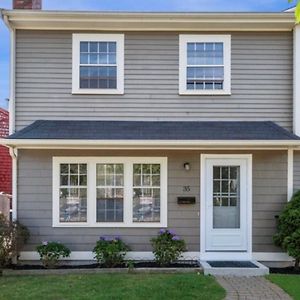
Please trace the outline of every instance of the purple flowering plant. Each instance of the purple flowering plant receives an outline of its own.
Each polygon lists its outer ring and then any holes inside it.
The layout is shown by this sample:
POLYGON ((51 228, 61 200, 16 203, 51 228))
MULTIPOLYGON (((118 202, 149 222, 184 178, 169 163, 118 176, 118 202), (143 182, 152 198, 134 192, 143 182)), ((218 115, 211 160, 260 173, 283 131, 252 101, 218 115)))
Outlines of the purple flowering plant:
POLYGON ((101 236, 93 250, 94 255, 95 253, 95 258, 101 266, 106 267, 115 267, 124 263, 124 259, 127 251, 131 250, 130 249, 120 237, 121 236, 101 236))
POLYGON ((155 259, 158 264, 163 266, 168 265, 178 260, 183 252, 186 251, 186 246, 185 241, 178 236, 174 230, 164 229, 160 229, 157 237, 151 239, 151 242, 155 259))

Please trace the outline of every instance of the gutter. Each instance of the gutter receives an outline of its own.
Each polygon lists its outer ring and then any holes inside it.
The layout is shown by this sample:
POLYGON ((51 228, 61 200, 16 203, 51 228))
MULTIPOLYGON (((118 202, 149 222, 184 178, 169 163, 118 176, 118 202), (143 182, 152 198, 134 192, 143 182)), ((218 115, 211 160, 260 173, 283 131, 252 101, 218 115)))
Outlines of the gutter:
POLYGON ((29 29, 44 30, 49 29, 64 30, 123 31, 199 31, 292 31, 294 23, 294 13, 191 13, 172 13, 138 12, 134 13, 126 12, 117 12, 55 11, 9 10, 5 10, 1 13, 6 15, 15 28, 20 29, 29 29))
POLYGON ((176 149, 184 149, 188 148, 193 149, 200 148, 213 148, 226 147, 230 148, 243 147, 251 148, 255 147, 270 148, 277 147, 282 148, 295 147, 293 148, 300 147, 300 140, 90 140, 44 139, 0 139, 0 144, 10 147, 17 147, 20 149, 47 149, 51 148, 53 149, 57 148, 64 149, 72 148, 83 149, 89 148, 100 149, 176 149))
POLYGON ((4 22, 8 28, 10 32, 10 70, 9 91, 10 89, 9 96, 9 133, 10 135, 14 133, 15 131, 15 71, 16 49, 16 30, 11 24, 7 15, 5 15, 3 10, 1 10, 0 13, 1 17, 2 17, 4 22))
POLYGON ((10 155, 12 159, 12 218, 13 220, 17 220, 17 166, 18 152, 17 148, 11 147, 10 146, 9 151, 10 155))

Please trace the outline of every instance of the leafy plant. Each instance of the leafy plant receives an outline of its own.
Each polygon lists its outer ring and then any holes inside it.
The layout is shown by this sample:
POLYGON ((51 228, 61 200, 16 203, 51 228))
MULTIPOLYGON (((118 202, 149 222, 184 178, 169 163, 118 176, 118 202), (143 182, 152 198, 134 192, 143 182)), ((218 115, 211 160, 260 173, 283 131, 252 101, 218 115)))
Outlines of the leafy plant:
POLYGON ((278 219, 278 231, 273 238, 276 245, 279 246, 286 251, 291 256, 295 258, 295 268, 299 269, 300 259, 300 191, 296 192, 290 202, 286 205, 278 219))
POLYGON ((177 260, 178 260, 182 253, 182 252, 186 251, 186 246, 185 241, 176 235, 174 231, 170 230, 161 229, 157 237, 150 239, 153 247, 153 251, 155 259, 158 264, 163 266, 168 265, 177 260))
POLYGON ((71 252, 69 248, 62 244, 58 242, 49 242, 45 241, 40 245, 36 248, 40 256, 40 258, 44 267, 49 268, 55 268, 58 264, 60 258, 65 258, 70 256, 71 252))
POLYGON ((295 14, 296 22, 296 23, 300 23, 300 1, 298 0, 288 0, 289 3, 293 3, 296 2, 295 14))
POLYGON ((110 237, 102 236, 97 242, 95 248, 94 246, 93 252, 95 255, 95 257, 98 262, 106 267, 114 267, 116 266, 124 263, 124 258, 126 254, 126 252, 130 250, 130 248, 118 237, 110 237))
POLYGON ((30 234, 28 230, 25 226, 21 224, 17 221, 10 221, 2 214, 0 214, 0 269, 12 263, 12 259, 19 256, 19 253, 24 244, 28 241, 30 234))

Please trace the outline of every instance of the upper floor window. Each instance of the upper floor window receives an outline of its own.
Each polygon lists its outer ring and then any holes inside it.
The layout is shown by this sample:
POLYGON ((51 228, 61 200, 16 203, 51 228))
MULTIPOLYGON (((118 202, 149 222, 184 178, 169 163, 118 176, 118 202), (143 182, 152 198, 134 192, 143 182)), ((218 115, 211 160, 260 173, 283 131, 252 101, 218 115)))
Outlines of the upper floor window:
POLYGON ((209 95, 230 94, 231 86, 231 39, 230 35, 180 35, 179 72, 179 93, 184 94, 199 95, 204 94, 209 95))
POLYGON ((73 66, 72 93, 101 94, 122 94, 124 91, 124 34, 73 34, 73 66))

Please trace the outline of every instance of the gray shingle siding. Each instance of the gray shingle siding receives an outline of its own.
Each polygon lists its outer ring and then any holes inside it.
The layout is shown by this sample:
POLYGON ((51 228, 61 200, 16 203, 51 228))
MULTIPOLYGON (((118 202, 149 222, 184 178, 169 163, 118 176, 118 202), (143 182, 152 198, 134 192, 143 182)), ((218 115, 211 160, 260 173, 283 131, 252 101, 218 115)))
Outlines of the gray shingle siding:
POLYGON ((294 191, 296 191, 300 190, 300 151, 294 151, 294 191))
POLYGON ((134 120, 231 121, 273 121, 291 131, 292 126, 292 33, 283 32, 277 33, 260 33, 256 32, 232 33, 232 96, 178 96, 178 77, 179 33, 125 33, 125 95, 71 95, 72 75, 72 32, 17 30, 16 75, 16 126, 18 130, 38 119, 79 120, 134 120))
MULTIPOLYGON (((200 151, 175 151, 159 150, 119 151, 109 150, 105 151, 79 150, 19 150, 18 194, 18 219, 30 228, 31 238, 24 250, 34 251, 36 244, 44 240, 56 240, 66 243, 74 251, 91 251, 98 237, 104 234, 109 235, 114 234, 121 235, 130 245, 133 251, 151 251, 149 239, 156 234, 158 229, 148 228, 52 228, 52 156, 168 156, 168 227, 173 229, 187 241, 188 251, 200 251, 200 219, 199 215, 200 207, 200 151), (196 196, 196 205, 178 205, 176 202, 177 196, 196 196), (190 161, 191 170, 187 173, 182 166, 185 161, 190 161), (191 189, 187 194, 183 192, 183 185, 189 185, 191 189)), ((206 151, 201 153, 253 153, 253 252, 266 252, 281 251, 273 245, 272 237, 276 230, 276 221, 274 216, 278 214, 287 201, 287 151, 236 151, 232 152, 226 151, 206 151)))

